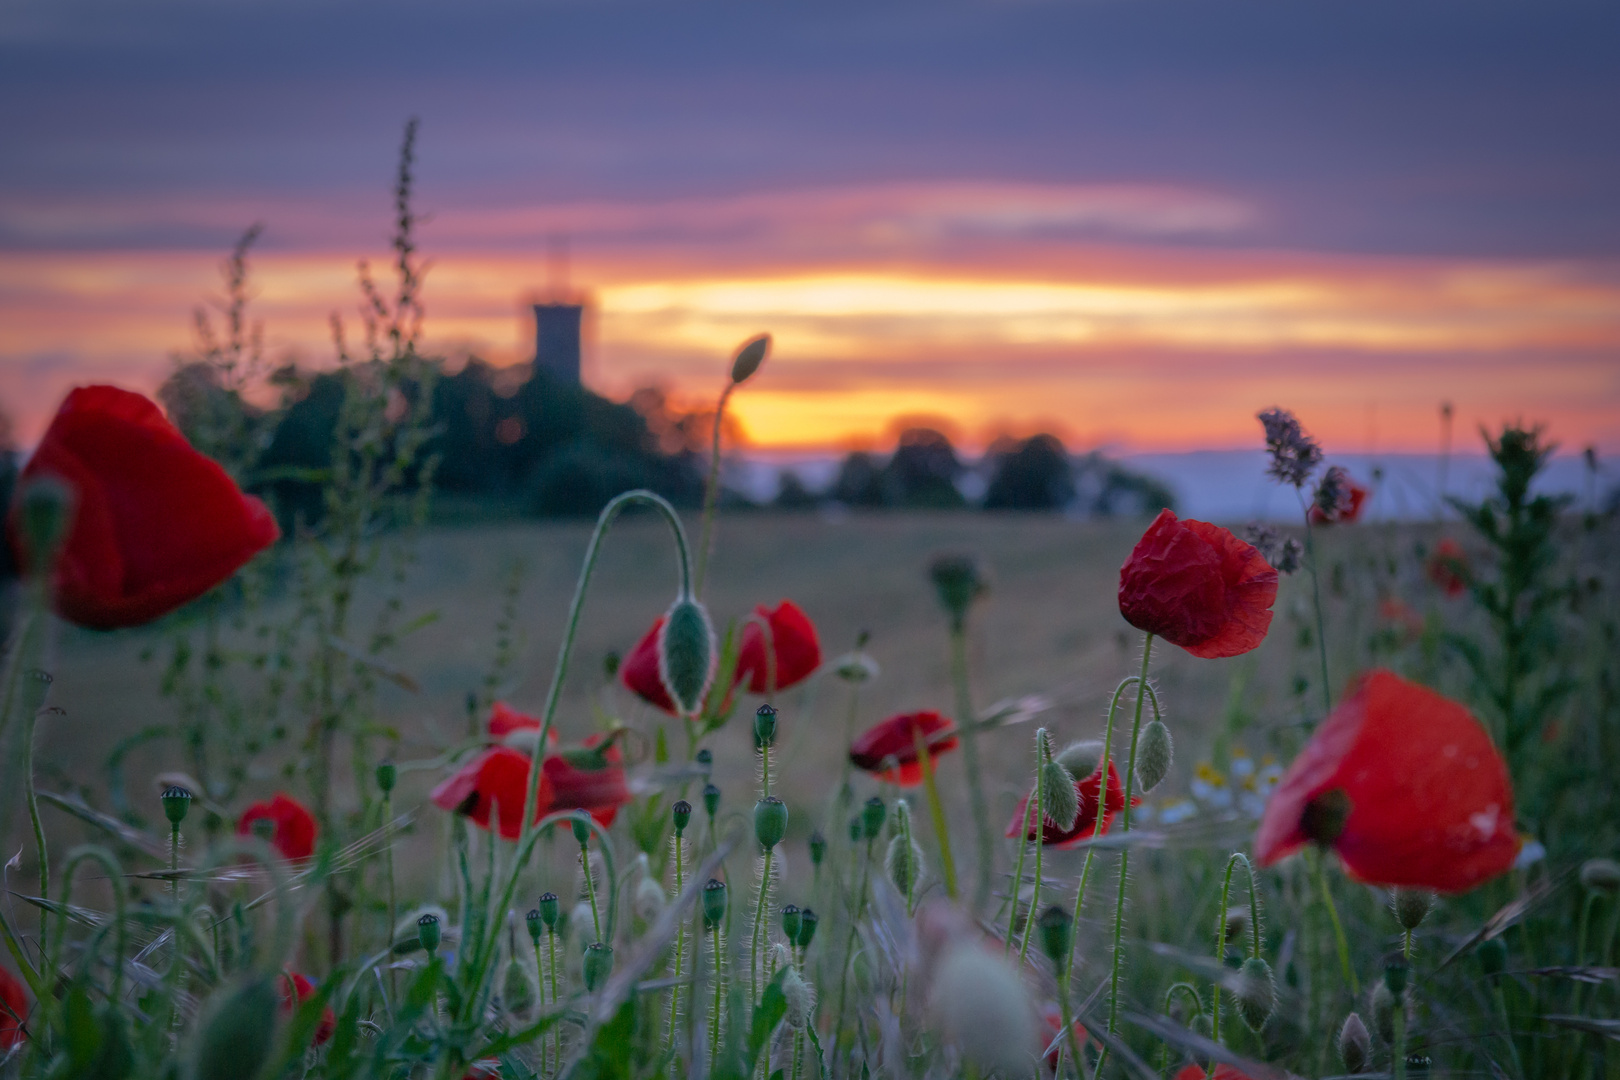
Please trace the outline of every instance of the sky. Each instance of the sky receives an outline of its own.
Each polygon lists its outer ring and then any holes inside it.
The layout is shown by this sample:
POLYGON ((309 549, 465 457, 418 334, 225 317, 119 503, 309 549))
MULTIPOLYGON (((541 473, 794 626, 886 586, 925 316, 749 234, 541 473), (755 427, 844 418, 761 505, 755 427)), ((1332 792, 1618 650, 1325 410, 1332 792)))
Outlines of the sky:
POLYGON ((1620 12, 1606 2, 1462 0, 1041 0, 679 4, 661 0, 152 0, 13 0, 0 15, 0 397, 25 443, 36 437, 67 387, 96 379, 151 391, 190 342, 193 308, 219 294, 219 261, 248 224, 266 227, 252 257, 253 306, 272 356, 330 363, 329 315, 357 321, 356 260, 387 266, 394 164, 405 118, 420 118, 417 177, 429 344, 510 364, 533 354, 524 303, 549 288, 551 238, 568 238, 568 283, 594 298, 586 382, 612 396, 654 381, 693 404, 716 394, 732 347, 762 329, 776 336, 772 360, 731 403, 751 443, 764 449, 877 445, 900 425, 930 416, 971 446, 1002 432, 1055 431, 1073 446, 1144 452, 1255 446, 1258 408, 1287 405, 1333 450, 1431 452, 1442 400, 1454 402, 1460 433, 1518 418, 1545 422, 1564 444, 1620 451, 1620 12))

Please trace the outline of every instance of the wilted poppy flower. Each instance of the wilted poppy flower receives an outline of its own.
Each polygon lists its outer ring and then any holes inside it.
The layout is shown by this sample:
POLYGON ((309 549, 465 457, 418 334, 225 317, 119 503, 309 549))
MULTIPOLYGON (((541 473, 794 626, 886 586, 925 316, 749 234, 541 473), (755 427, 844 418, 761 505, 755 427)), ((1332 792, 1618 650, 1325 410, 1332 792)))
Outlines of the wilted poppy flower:
POLYGON ((274 828, 268 841, 282 856, 290 860, 307 859, 313 854, 317 832, 317 824, 313 816, 303 805, 280 791, 269 800, 251 804, 239 818, 236 831, 239 836, 255 835, 254 822, 261 820, 269 821, 274 828))
POLYGON ((1256 852, 1263 866, 1275 863, 1311 840, 1334 847, 1350 874, 1372 884, 1427 888, 1447 892, 1463 892, 1509 868, 1519 850, 1509 772, 1484 729, 1464 707, 1382 669, 1363 677, 1352 693, 1330 714, 1283 776, 1264 813, 1256 839, 1256 852))
POLYGON ((1179 520, 1171 510, 1165 508, 1152 523, 1122 567, 1119 594, 1120 612, 1131 625, 1165 639, 1200 658, 1232 657, 1252 650, 1263 640, 1271 622, 1279 575, 1256 549, 1218 526, 1195 520, 1179 520))
POLYGON ((0 1050, 9 1050, 24 1041, 27 1037, 23 1024, 29 1013, 24 983, 4 968, 0 968, 0 1050))
POLYGON ((917 736, 919 732, 931 760, 957 747, 953 721, 936 712, 922 711, 915 713, 896 715, 872 727, 856 739, 849 751, 850 760, 857 767, 876 774, 882 780, 902 786, 915 786, 922 781, 922 769, 917 750, 917 736))
MULTIPOLYGON (((1092 836, 1097 830, 1099 793, 1102 787, 1102 769, 1075 783, 1080 808, 1072 827, 1066 831, 1047 819, 1042 822, 1041 843, 1048 846, 1069 847, 1092 836)), ((1122 784, 1114 762, 1109 762, 1107 770, 1108 784, 1100 833, 1107 833, 1115 815, 1124 807, 1125 802, 1122 784)), ((1026 840, 1035 840, 1035 830, 1029 819, 1029 796, 1025 795, 1003 834, 1009 838, 1017 837, 1022 829, 1026 840)), ((1133 806, 1140 804, 1140 799, 1133 799, 1133 806)))
MULTIPOLYGON (((547 739, 548 753, 542 764, 543 776, 550 793, 548 811, 579 809, 587 811, 604 827, 611 827, 617 808, 632 800, 623 764, 623 755, 616 741, 602 745, 609 736, 599 733, 588 736, 581 747, 556 751, 558 740, 554 729, 547 739)), ((489 733, 508 747, 534 751, 541 720, 496 701, 488 725, 489 733)))
MULTIPOLYGON (((303 974, 287 973, 280 978, 280 1009, 285 1014, 291 1014, 301 1002, 315 992, 315 985, 303 974)), ((322 1016, 314 1036, 313 1044, 319 1046, 328 1041, 335 1030, 336 1018, 333 1010, 328 1007, 323 1010, 322 1016)))
POLYGON ((1440 540, 1426 561, 1425 567, 1428 578, 1448 596, 1455 597, 1466 591, 1469 582, 1470 572, 1466 552, 1456 540, 1448 537, 1440 540))
MULTIPOLYGON (((505 746, 495 746, 482 752, 433 789, 429 798, 442 809, 464 815, 481 828, 489 830, 498 818, 500 836, 513 841, 520 837, 531 762, 530 756, 505 746)), ((537 821, 550 808, 552 796, 549 783, 542 768, 538 798, 533 820, 537 821)))
MULTIPOLYGON (((19 489, 32 477, 55 476, 74 490, 73 519, 55 571, 54 592, 57 611, 71 622, 98 629, 133 626, 155 619, 219 585, 279 535, 275 520, 260 500, 243 494, 220 466, 195 450, 149 399, 108 385, 76 388, 66 398, 21 475, 19 489)), ((15 545, 17 522, 13 513, 12 530, 15 545)))
MULTIPOLYGON (((776 659, 774 690, 784 690, 808 678, 821 664, 822 655, 815 627, 806 614, 790 601, 784 600, 773 611, 761 605, 755 607, 755 615, 766 621, 771 629, 770 642, 774 647, 776 659)), ((736 671, 736 683, 746 682, 750 693, 759 694, 768 693, 770 672, 765 636, 759 624, 751 620, 743 627, 736 671)))

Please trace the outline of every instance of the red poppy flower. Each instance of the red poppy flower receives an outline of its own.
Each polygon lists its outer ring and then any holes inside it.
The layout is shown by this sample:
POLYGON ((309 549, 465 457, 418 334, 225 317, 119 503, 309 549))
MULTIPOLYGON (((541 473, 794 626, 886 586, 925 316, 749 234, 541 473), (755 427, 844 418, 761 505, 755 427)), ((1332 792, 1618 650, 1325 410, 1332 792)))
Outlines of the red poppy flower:
POLYGON ((463 1080, 494 1080, 500 1076, 499 1061, 495 1058, 486 1058, 472 1064, 464 1075, 463 1080))
POLYGON ((1223 528, 1196 520, 1180 520, 1167 508, 1157 516, 1122 567, 1119 594, 1120 612, 1131 625, 1165 639, 1200 658, 1232 657, 1252 650, 1263 640, 1271 622, 1279 575, 1256 549, 1223 528))
POLYGON ((1308 511, 1310 523, 1319 525, 1340 524, 1351 524, 1358 521, 1366 501, 1370 494, 1370 490, 1355 481, 1347 479, 1344 491, 1345 501, 1340 507, 1332 511, 1325 510, 1319 505, 1313 504, 1308 511))
POLYGON ((1377 610, 1380 619, 1401 631, 1405 637, 1414 639, 1422 635, 1424 628, 1423 617, 1399 598, 1387 597, 1379 601, 1377 610))
POLYGON ((876 774, 882 780, 902 786, 914 786, 922 782, 922 770, 917 751, 916 736, 920 733, 931 760, 957 747, 953 721, 936 712, 922 711, 915 713, 896 715, 874 726, 856 739, 849 751, 850 760, 857 767, 876 774))
MULTIPOLYGON (((149 399, 107 385, 77 388, 69 394, 21 474, 21 483, 38 476, 55 476, 75 490, 74 516, 54 574, 56 611, 72 622, 101 630, 149 622, 214 588, 280 535, 276 523, 262 501, 243 494, 220 466, 195 450, 149 399)), ((24 565, 29 557, 16 542, 17 521, 13 513, 10 531, 24 565)))
POLYGON ((0 1050, 9 1050, 24 1041, 27 1036, 23 1024, 28 1015, 28 1006, 24 983, 4 968, 0 968, 0 1050))
MULTIPOLYGON (((543 775, 551 793, 548 811, 583 809, 605 827, 611 827, 618 808, 632 800, 623 763, 623 755, 616 741, 599 750, 606 735, 596 733, 584 739, 582 748, 547 754, 542 766, 543 775)), ((495 702, 488 725, 489 733, 513 747, 522 741, 522 733, 537 730, 542 726, 539 719, 520 712, 501 702, 495 702)), ((557 736, 554 729, 547 739, 548 750, 557 747, 557 736)))
MULTIPOLYGON (((775 690, 784 690, 807 679, 821 664, 822 655, 815 627, 806 614, 790 601, 784 600, 773 611, 762 605, 756 606, 754 614, 765 620, 770 628, 770 640, 776 655, 775 690)), ((769 689, 770 670, 764 632, 758 623, 751 620, 744 625, 736 670, 736 682, 746 681, 748 690, 755 694, 765 694, 769 689)))
MULTIPOLYGON (((442 809, 466 816, 481 828, 488 830, 498 818, 500 836, 514 841, 521 835, 521 818, 526 797, 531 757, 509 747, 497 746, 486 749, 433 789, 430 799, 442 809)), ((538 800, 533 820, 538 821, 551 805, 552 791, 542 767, 538 800)))
POLYGON ((1333 846, 1351 875, 1372 884, 1429 888, 1446 892, 1463 892, 1509 868, 1519 850, 1509 772, 1484 729, 1464 707, 1382 669, 1363 677, 1352 693, 1325 720, 1283 776, 1264 813, 1255 842, 1261 865, 1273 864, 1313 839, 1333 846))
MULTIPOLYGON (((1048 846, 1070 847, 1092 836, 1097 830, 1098 802, 1102 773, 1101 767, 1091 775, 1075 783, 1081 807, 1073 825, 1069 830, 1060 829, 1048 819, 1042 822, 1041 843, 1048 846)), ((1108 784, 1101 831, 1105 835, 1114 817, 1124 806, 1124 792, 1118 772, 1113 762, 1108 763, 1108 784)), ((1025 795, 1003 834, 1009 838, 1017 837, 1022 827, 1025 831, 1025 840, 1035 840, 1035 830, 1029 819, 1029 796, 1025 795)), ((1131 805, 1139 805, 1141 800, 1136 797, 1131 805)))
POLYGON ((503 740, 514 732, 529 730, 538 730, 541 726, 540 719, 513 708, 501 700, 493 704, 487 727, 489 735, 498 741, 503 740))
POLYGON ((618 677, 623 685, 645 701, 670 715, 677 715, 678 711, 663 682, 659 668, 658 636, 665 619, 661 615, 621 664, 618 677))
POLYGON ((1195 1063, 1184 1066, 1175 1075, 1175 1080, 1225 1080, 1252 1080, 1250 1076, 1231 1064, 1219 1063, 1212 1074, 1207 1074, 1203 1068, 1195 1063))
MULTIPOLYGON (((290 1015, 301 1002, 315 992, 314 984, 302 974, 287 973, 282 976, 280 984, 280 1006, 282 1013, 290 1015)), ((323 1012, 313 1040, 314 1045, 319 1046, 329 1040, 335 1030, 336 1018, 334 1011, 328 1006, 323 1012)))
POLYGON ((288 860, 307 859, 313 854, 318 825, 311 813, 302 805, 282 792, 277 792, 270 800, 251 804, 239 818, 236 831, 239 836, 254 835, 253 822, 263 819, 273 823, 273 831, 269 843, 288 860))
POLYGON ((1427 577, 1448 596, 1455 597, 1467 591, 1470 575, 1470 570, 1465 550, 1456 540, 1448 537, 1440 540, 1426 561, 1425 568, 1427 577))

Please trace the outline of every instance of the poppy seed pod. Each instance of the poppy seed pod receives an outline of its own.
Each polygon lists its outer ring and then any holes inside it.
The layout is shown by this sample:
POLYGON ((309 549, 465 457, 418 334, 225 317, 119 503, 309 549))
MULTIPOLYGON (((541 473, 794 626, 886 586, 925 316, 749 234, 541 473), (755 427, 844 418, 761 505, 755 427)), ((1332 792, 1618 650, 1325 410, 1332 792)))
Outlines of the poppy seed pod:
POLYGON ((808 843, 810 858, 813 866, 820 867, 826 852, 827 842, 821 831, 817 830, 811 833, 808 843))
POLYGON ((1351 1012, 1346 1018, 1339 1032, 1337 1043, 1338 1051, 1348 1073, 1355 1074, 1366 1071, 1370 1065, 1372 1053, 1370 1032, 1357 1012, 1351 1012))
POLYGON ((701 604, 685 595, 675 601, 669 609, 659 633, 659 673, 664 686, 680 713, 691 716, 699 712, 712 678, 716 651, 713 629, 706 611, 701 604))
POLYGON ((1589 891, 1606 894, 1613 894, 1620 890, 1620 863, 1608 858, 1595 858, 1586 860, 1580 867, 1579 876, 1582 886, 1589 891))
POLYGON ((190 791, 181 786, 169 786, 161 793, 161 801, 166 816, 172 826, 178 828, 187 815, 193 797, 190 791))
POLYGON ((866 840, 875 840, 880 834, 887 816, 887 809, 881 797, 873 796, 867 800, 862 809, 860 817, 862 833, 866 840))
POLYGON ((1498 976, 1506 969, 1508 954, 1505 941, 1500 937, 1493 937, 1481 942, 1476 948, 1477 961, 1483 974, 1488 977, 1498 976))
POLYGON ((802 921, 800 909, 796 905, 788 904, 781 909, 781 922, 783 933, 789 943, 796 943, 799 933, 802 921))
POLYGON ((1069 912, 1059 905, 1051 905, 1042 912, 1038 920, 1042 948, 1057 969, 1061 969, 1069 956, 1072 942, 1073 920, 1069 912))
POLYGON ((533 944, 538 946, 545 928, 545 922, 539 909, 535 908, 530 910, 525 917, 525 923, 533 944))
POLYGON ((922 851, 915 842, 909 842, 905 835, 897 833, 890 840, 886 854, 885 867, 887 875, 901 897, 910 897, 922 874, 922 851))
POLYGON ((672 805, 671 813, 674 830, 677 836, 682 835, 690 820, 692 809, 690 803, 685 800, 680 800, 672 805))
POLYGON ((418 918, 418 940, 422 947, 431 955, 435 953, 441 943, 442 930, 438 916, 427 912, 418 918))
POLYGON ((755 746, 761 748, 773 745, 777 727, 777 710, 767 703, 760 706, 756 711, 754 724, 755 746))
POLYGON ((375 779, 379 790, 386 795, 393 791, 397 782, 397 767, 392 760, 386 759, 378 764, 375 771, 375 779))
POLYGON ((1059 762, 1052 760, 1043 764, 1040 768, 1042 810, 1047 821, 1060 830, 1066 832, 1072 829, 1080 811, 1080 797, 1073 775, 1059 762))
POLYGON ((939 602, 950 617, 954 627, 961 628, 971 603, 987 591, 988 586, 978 560, 969 554, 943 554, 934 557, 929 566, 929 575, 934 585, 939 602))
POLYGON ((233 1080, 257 1075, 269 1056, 275 1033, 278 996, 270 981, 260 976, 249 975, 211 995, 198 1023, 190 1076, 197 1080, 233 1080))
POLYGON ((1407 931, 1415 930, 1420 926, 1432 908, 1435 900, 1435 893, 1429 889, 1397 887, 1391 890, 1391 907, 1399 924, 1407 931))
POLYGON ((613 968, 614 956, 612 947, 602 942, 594 942, 587 947, 583 958, 582 969, 587 991, 594 991, 608 978, 613 968))
POLYGON ((779 797, 769 796, 756 803, 754 814, 754 821, 756 838, 760 845, 767 850, 774 848, 782 839, 785 834, 788 818, 788 809, 779 797))
POLYGON ((1150 792, 1160 784, 1169 772, 1173 758, 1173 744, 1168 728, 1160 721, 1154 720, 1143 728, 1138 749, 1137 766, 1137 780, 1143 793, 1150 792))
POLYGON ((701 902, 706 928, 712 928, 720 924, 725 918, 727 899, 727 888, 725 883, 718 879, 711 878, 704 887, 701 902))
POLYGON ((713 782, 705 784, 701 794, 707 817, 709 818, 711 826, 719 808, 721 797, 721 791, 713 782))
POLYGON ((547 928, 555 929, 560 913, 559 896, 553 892, 547 891, 540 896, 538 910, 541 919, 547 928))
POLYGON ((591 832, 588 816, 583 813, 574 813, 569 820, 572 833, 578 844, 583 848, 587 845, 591 832))
POLYGON ((807 949, 814 939, 819 917, 813 909, 806 907, 800 912, 800 928, 795 943, 802 950, 807 949))
POLYGON ((1260 1032, 1275 1008, 1276 994, 1272 970, 1263 958, 1255 956, 1245 960, 1239 970, 1238 980, 1239 985, 1235 995, 1239 1012, 1246 1025, 1254 1032, 1260 1032))
POLYGON ((748 339, 735 353, 730 375, 733 385, 743 383, 756 372, 767 358, 772 341, 771 334, 765 333, 748 339))

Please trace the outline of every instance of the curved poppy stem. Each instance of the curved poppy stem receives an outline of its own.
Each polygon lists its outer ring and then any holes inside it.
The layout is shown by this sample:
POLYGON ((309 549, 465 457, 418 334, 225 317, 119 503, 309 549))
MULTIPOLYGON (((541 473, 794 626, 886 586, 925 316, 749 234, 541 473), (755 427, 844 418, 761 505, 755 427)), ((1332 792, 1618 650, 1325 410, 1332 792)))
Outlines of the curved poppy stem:
MULTIPOLYGON (((1248 874, 1250 898, 1251 957, 1258 956, 1260 951, 1259 909, 1254 869, 1249 859, 1242 852, 1234 852, 1229 858, 1226 866, 1217 918, 1215 958, 1219 962, 1224 963, 1227 938, 1227 921, 1226 914, 1229 909, 1229 891, 1234 867, 1241 860, 1248 874)), ((1213 986, 1211 1011, 1212 1021, 1212 1039, 1220 1043, 1221 987, 1217 980, 1213 986)))
MULTIPOLYGON (((1034 806, 1035 860, 1032 896, 1027 912, 1020 952, 1020 963, 1026 962, 1037 909, 1039 908, 1042 879, 1045 817, 1046 810, 1044 764, 1049 755, 1049 747, 1045 744, 1049 737, 1046 728, 1040 728, 1036 734, 1036 780, 1033 793, 1034 806)), ((1016 909, 1016 890, 1013 904, 1016 909)))
POLYGON ((713 526, 717 508, 721 454, 721 441, 724 413, 731 394, 737 384, 728 378, 718 402, 714 420, 711 459, 705 490, 700 541, 698 553, 695 595, 701 597, 707 566, 712 544, 713 526))
POLYGON ((958 895, 957 876, 949 838, 947 822, 939 795, 932 765, 932 758, 920 727, 912 725, 913 737, 926 795, 929 803, 931 820, 939 843, 942 875, 947 896, 954 901, 958 895))
MULTIPOLYGON (((116 883, 122 880, 124 871, 117 859, 101 845, 83 845, 69 852, 62 871, 62 894, 60 902, 63 912, 69 910, 75 870, 85 861, 98 862, 106 872, 109 880, 116 883)), ((123 960, 127 945, 126 906, 124 890, 115 886, 111 891, 114 904, 115 955, 113 965, 112 990, 108 1000, 117 1001, 121 998, 123 979, 123 960)), ((49 961, 46 970, 56 971, 66 927, 66 918, 59 920, 54 944, 48 950, 49 961)), ((92 945, 88 958, 93 961, 97 945, 92 945)), ((102 935, 97 935, 95 940, 98 944, 102 935)))
MULTIPOLYGON (((1106 810, 1107 790, 1107 768, 1111 761, 1112 739, 1119 701, 1127 688, 1140 682, 1136 676, 1128 676, 1120 682, 1111 698, 1106 720, 1103 753, 1098 766, 1100 779, 1098 792, 1097 821, 1092 836, 1096 836, 1106 810)), ((1088 845, 1085 859, 1077 888, 1073 919, 1078 926, 1089 879, 1089 875, 1096 849, 1094 845, 1088 845)), ((1071 936, 1069 956, 1066 969, 1072 970, 1077 933, 1071 936)), ((1157 718, 1157 700, 1155 695, 1154 702, 1157 718)))

